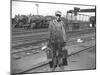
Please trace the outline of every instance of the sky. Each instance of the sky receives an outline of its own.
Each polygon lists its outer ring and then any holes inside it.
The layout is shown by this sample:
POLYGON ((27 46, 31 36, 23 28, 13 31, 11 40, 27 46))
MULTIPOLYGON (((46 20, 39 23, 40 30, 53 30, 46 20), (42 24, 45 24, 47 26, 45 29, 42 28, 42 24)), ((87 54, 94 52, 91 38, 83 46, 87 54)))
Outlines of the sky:
MULTIPOLYGON (((12 17, 14 17, 14 16, 19 14, 22 15, 27 15, 32 14, 37 15, 37 9, 36 4, 40 5, 39 6, 38 8, 39 12, 39 15, 47 16, 48 15, 53 15, 54 17, 55 11, 59 11, 57 10, 61 11, 63 16, 65 16, 67 11, 69 10, 73 10, 74 7, 79 7, 81 9, 87 9, 96 8, 93 6, 86 6, 72 5, 56 4, 42 3, 38 3, 32 2, 33 3, 29 2, 20 2, 12 1, 12 17)), ((94 13, 80 13, 78 14, 83 14, 93 16, 96 14, 94 13)))

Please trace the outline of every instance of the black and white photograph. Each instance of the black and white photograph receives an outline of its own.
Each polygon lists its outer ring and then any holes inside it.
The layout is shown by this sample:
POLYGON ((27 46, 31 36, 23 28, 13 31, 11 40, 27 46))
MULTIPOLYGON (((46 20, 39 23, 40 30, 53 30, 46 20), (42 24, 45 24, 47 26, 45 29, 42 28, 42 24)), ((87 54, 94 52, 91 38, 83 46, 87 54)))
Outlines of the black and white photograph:
POLYGON ((77 3, 77 4, 66 3, 46 2, 30 0, 11 0, 11 24, 10 28, 11 34, 11 48, 10 52, 11 58, 11 73, 12 75, 25 74, 43 73, 60 72, 78 71, 87 70, 96 70, 96 5, 89 5, 81 4, 77 3))

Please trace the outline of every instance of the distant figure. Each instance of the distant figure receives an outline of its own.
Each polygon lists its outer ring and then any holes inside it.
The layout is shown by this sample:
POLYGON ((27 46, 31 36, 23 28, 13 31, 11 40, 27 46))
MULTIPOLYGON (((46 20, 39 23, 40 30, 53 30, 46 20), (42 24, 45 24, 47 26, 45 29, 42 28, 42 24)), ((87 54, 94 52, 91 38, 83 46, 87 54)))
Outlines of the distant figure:
POLYGON ((55 69, 58 65, 60 68, 62 72, 64 70, 64 66, 68 64, 67 61, 67 56, 68 54, 66 49, 65 51, 66 39, 66 34, 65 30, 64 23, 61 19, 61 13, 62 12, 59 11, 55 12, 56 19, 55 19, 51 21, 50 20, 49 27, 49 45, 48 43, 49 47, 54 51, 52 51, 53 55, 52 53, 53 57, 52 55, 52 60, 50 63, 49 61, 50 67, 52 70, 53 71, 55 71, 55 69))

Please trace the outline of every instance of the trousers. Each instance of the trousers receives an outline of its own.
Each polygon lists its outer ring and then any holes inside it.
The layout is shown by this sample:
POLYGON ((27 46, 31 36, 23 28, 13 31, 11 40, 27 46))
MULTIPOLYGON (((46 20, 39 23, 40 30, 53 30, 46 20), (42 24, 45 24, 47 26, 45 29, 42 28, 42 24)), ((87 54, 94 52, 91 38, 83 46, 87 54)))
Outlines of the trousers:
POLYGON ((62 67, 60 66, 65 66, 66 65, 67 67, 68 63, 67 58, 68 54, 67 50, 62 50, 63 46, 64 46, 64 42, 56 41, 52 42, 50 42, 50 47, 51 47, 53 51, 52 52, 52 61, 49 62, 50 68, 56 68, 57 66, 62 67))

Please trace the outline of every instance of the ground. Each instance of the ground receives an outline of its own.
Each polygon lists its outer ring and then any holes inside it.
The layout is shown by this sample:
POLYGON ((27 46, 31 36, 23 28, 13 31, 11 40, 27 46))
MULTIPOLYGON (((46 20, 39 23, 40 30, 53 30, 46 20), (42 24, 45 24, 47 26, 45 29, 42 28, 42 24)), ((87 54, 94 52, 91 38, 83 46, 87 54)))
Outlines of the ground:
MULTIPOLYGON (((29 32, 13 32, 12 37, 12 47, 11 51, 12 55, 12 62, 11 60, 12 72, 15 73, 22 72, 31 68, 33 68, 41 64, 37 64, 43 61, 44 61, 48 60, 46 59, 46 55, 44 51, 41 51, 41 49, 34 49, 40 46, 42 42, 47 38, 47 35, 48 33, 44 31, 40 32, 42 31, 34 31, 36 32, 31 31, 29 32), (16 57, 13 59, 14 56, 16 56, 16 54, 18 59, 15 59, 16 57), (27 52, 22 52, 24 51, 27 50, 28 50, 28 53, 27 52), (16 53, 16 52, 20 52, 18 51, 23 51, 19 53, 16 53), (35 52, 39 52, 35 54, 34 54, 35 52), (29 49, 31 50, 29 52, 28 48, 29 49), (42 39, 43 41, 41 41, 42 39), (14 51, 15 53, 14 55, 14 51)), ((95 29, 91 29, 93 30, 87 30, 80 32, 82 31, 74 32, 70 32, 67 34, 69 38, 67 42, 66 47, 68 50, 69 54, 71 54, 77 52, 90 46, 94 46, 91 48, 76 54, 69 57, 68 58, 68 64, 69 62, 68 66, 65 66, 65 71, 73 70, 94 69, 96 68, 95 59, 95 29), (80 39, 83 41, 78 41, 78 39, 80 39)), ((45 72, 49 71, 50 73, 50 69, 48 64, 45 65, 41 67, 37 68, 36 68, 26 72, 25 73, 43 72, 45 72)), ((57 67, 56 71, 59 71, 59 67, 57 67)))
MULTIPOLYGON (((64 69, 66 71, 81 70, 84 70, 95 69, 96 67, 95 63, 96 65, 95 57, 95 47, 93 47, 87 50, 71 56, 68 58, 68 66, 65 66, 64 69)), ((49 67, 49 65, 45 65, 45 66, 35 69, 32 70, 25 73, 29 73, 40 72, 50 72, 51 70, 49 67)), ((58 66, 55 71, 60 71, 58 66)))

